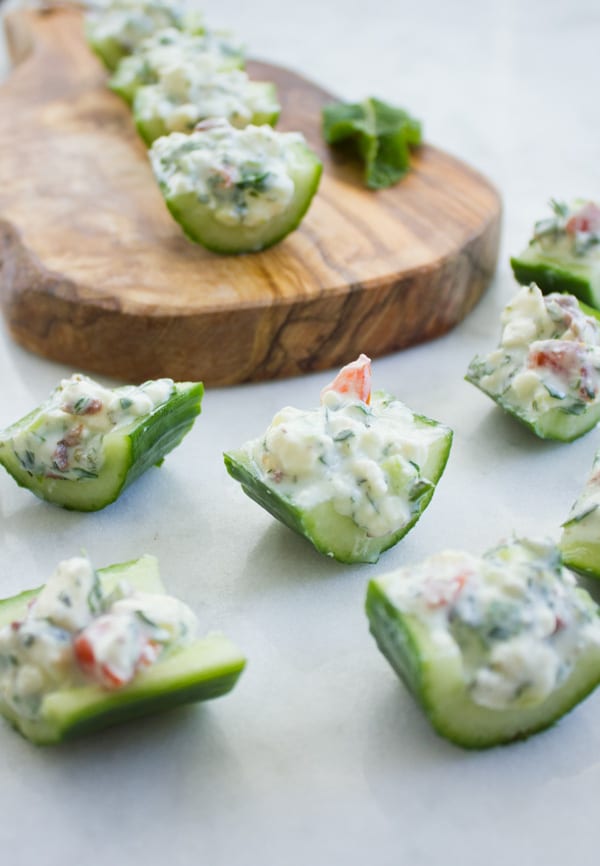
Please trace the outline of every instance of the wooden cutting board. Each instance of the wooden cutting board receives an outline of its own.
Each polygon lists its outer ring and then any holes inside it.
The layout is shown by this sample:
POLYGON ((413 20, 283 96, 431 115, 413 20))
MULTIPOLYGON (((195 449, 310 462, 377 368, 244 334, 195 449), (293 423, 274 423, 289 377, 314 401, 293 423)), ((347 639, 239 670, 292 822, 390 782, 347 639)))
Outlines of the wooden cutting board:
POLYGON ((360 169, 351 158, 330 152, 320 137, 320 110, 333 97, 289 70, 257 62, 248 64, 251 77, 276 82, 283 108, 279 129, 302 131, 323 160, 324 172, 320 189, 300 229, 269 251, 238 256, 217 256, 189 242, 167 212, 126 106, 106 88, 106 73, 85 44, 80 13, 63 9, 44 13, 20 10, 7 16, 5 23, 14 70, 0 90, 0 301, 11 334, 23 347, 81 370, 94 371, 132 382, 164 375, 219 385, 284 376, 340 365, 361 353, 378 356, 442 334, 464 318, 487 286, 497 261, 501 207, 498 193, 480 174, 438 149, 426 145, 415 155, 413 173, 392 189, 373 193, 362 186, 360 169))

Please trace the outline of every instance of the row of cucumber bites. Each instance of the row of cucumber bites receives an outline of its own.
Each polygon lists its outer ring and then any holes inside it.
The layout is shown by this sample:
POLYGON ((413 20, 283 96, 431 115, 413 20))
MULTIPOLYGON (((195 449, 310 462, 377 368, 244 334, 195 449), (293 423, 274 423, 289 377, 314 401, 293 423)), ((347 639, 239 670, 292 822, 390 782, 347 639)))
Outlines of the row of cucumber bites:
POLYGON ((184 14, 176 3, 165 0, 144 3, 139 0, 112 0, 106 5, 88 14, 86 28, 89 43, 113 73, 108 85, 131 105, 138 131, 149 147, 153 170, 171 213, 189 238, 218 253, 237 253, 261 250, 281 240, 300 223, 318 187, 322 166, 300 133, 277 133, 272 127, 280 116, 276 90, 272 83, 251 81, 243 70, 244 50, 227 34, 208 30, 184 14))
MULTIPOLYGON (((563 568, 558 550, 553 544, 514 540, 478 560, 468 554, 444 553, 412 568, 370 581, 367 613, 378 644, 426 710, 439 732, 464 746, 483 747, 525 736, 551 724, 600 682, 599 610, 563 568)), ((449 455, 451 430, 413 412, 385 392, 371 392, 369 359, 363 356, 343 369, 323 393, 317 410, 283 409, 262 436, 225 455, 226 467, 251 497, 325 553, 348 562, 373 561, 412 527, 430 500, 449 455)), ((180 639, 129 589, 103 591, 85 592, 91 610, 70 631, 36 605, 27 613, 31 593, 3 602, 0 611, 0 710, 24 733, 36 742, 48 742, 162 706, 222 693, 234 684, 244 660, 225 638, 180 655, 180 639), (46 656, 54 658, 59 643, 66 654, 55 672, 46 656), (34 656, 29 655, 30 632, 43 629, 34 656), (146 644, 157 645, 156 630, 166 634, 156 658, 146 644), (113 614, 135 612, 136 627, 113 614)), ((123 487, 146 467, 159 462, 191 426, 200 409, 201 385, 164 380, 109 390, 77 374, 59 385, 45 404, 9 428, 0 436, 0 460, 19 482, 43 498, 71 508, 97 509, 113 501, 123 487)), ((146 559, 131 566, 144 592, 155 592, 146 559)), ((583 526, 597 508, 580 500, 572 524, 583 526)), ((62 594, 73 566, 61 564, 52 597, 62 594)), ((172 600, 163 605, 177 612, 180 624, 187 619, 172 600)), ((164 602, 149 599, 159 609, 164 602)))

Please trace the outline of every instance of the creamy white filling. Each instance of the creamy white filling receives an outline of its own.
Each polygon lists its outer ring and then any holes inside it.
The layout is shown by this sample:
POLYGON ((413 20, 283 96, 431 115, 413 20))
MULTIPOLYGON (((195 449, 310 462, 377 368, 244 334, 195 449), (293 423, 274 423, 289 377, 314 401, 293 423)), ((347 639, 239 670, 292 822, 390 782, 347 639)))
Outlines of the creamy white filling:
POLYGON ((249 125, 254 118, 267 117, 277 113, 279 106, 274 97, 272 88, 266 87, 263 83, 251 81, 245 72, 238 70, 219 72, 182 63, 172 63, 162 69, 158 83, 145 86, 138 90, 135 101, 135 113, 137 118, 145 122, 160 120, 168 132, 190 132, 198 122, 211 118, 224 118, 234 127, 241 129, 249 125))
POLYGON ((357 399, 329 391, 323 394, 321 407, 305 411, 287 407, 277 414, 263 436, 245 444, 242 449, 252 461, 261 479, 296 506, 308 510, 328 501, 337 513, 350 518, 371 537, 381 537, 397 530, 407 523, 412 514, 419 484, 427 477, 422 473, 432 446, 447 434, 446 428, 433 425, 417 426, 412 412, 400 402, 375 394, 370 406, 357 399))
POLYGON ((97 477, 104 463, 103 441, 106 435, 123 428, 151 412, 167 400, 173 392, 174 384, 171 379, 154 380, 139 386, 126 386, 110 390, 83 375, 75 374, 68 379, 63 380, 40 410, 37 418, 26 428, 11 434, 10 441, 15 454, 24 469, 37 477, 52 477, 78 480, 97 477))
POLYGON ((498 710, 537 705, 547 699, 571 674, 580 655, 592 645, 600 645, 600 619, 592 608, 585 603, 570 573, 561 568, 557 550, 552 543, 515 540, 479 558, 461 552, 449 551, 431 557, 416 566, 402 569, 381 579, 381 584, 392 603, 402 612, 416 617, 426 627, 429 639, 436 645, 450 647, 460 656, 465 685, 474 703, 498 710))
POLYGON ((230 70, 243 64, 243 48, 228 34, 208 31, 200 35, 191 34, 172 28, 168 28, 143 41, 134 53, 122 59, 114 76, 114 81, 124 87, 136 88, 145 84, 155 83, 169 74, 169 70, 193 68, 199 75, 211 75, 215 72, 230 70))
POLYGON ((30 607, 24 619, 0 628, 0 700, 20 716, 33 719, 39 717, 44 697, 53 691, 92 682, 106 688, 115 688, 129 683, 142 668, 152 664, 166 653, 191 642, 196 637, 197 623, 195 615, 184 603, 171 596, 138 592, 121 583, 109 596, 104 593, 100 582, 89 561, 81 557, 61 562, 30 607))
POLYGON ((239 225, 253 227, 263 224, 283 214, 291 204, 295 189, 293 176, 298 164, 298 146, 305 142, 299 133, 279 133, 266 125, 258 127, 251 125, 239 131, 226 122, 215 121, 188 136, 176 133, 157 139, 150 150, 150 156, 156 177, 168 198, 193 194, 201 204, 210 210, 217 221, 229 226, 239 225))
POLYGON ((543 295, 535 284, 521 290, 506 307, 502 316, 502 334, 499 347, 486 356, 478 356, 470 364, 469 373, 483 390, 514 408, 526 419, 534 421, 546 412, 559 408, 564 411, 581 412, 600 399, 600 327, 597 321, 583 313, 574 297, 567 295, 543 295))
POLYGON ((94 40, 99 43, 111 40, 119 45, 127 52, 133 51, 141 42, 160 30, 170 27, 182 27, 184 18, 184 6, 176 0, 108 0, 108 2, 98 3, 96 8, 86 14, 87 26, 94 40))

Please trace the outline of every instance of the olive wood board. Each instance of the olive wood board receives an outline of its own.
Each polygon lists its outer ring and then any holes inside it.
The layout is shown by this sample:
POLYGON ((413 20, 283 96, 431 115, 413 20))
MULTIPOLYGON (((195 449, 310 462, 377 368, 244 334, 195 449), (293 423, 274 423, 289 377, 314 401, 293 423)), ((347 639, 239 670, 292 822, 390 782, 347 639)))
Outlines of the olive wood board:
POLYGON ((363 352, 376 357, 441 335, 462 320, 480 297, 494 273, 499 245, 501 202, 495 187, 469 166, 427 144, 415 151, 412 171, 395 187, 374 193, 363 186, 361 168, 350 154, 328 150, 321 137, 320 109, 334 97, 290 70, 259 62, 248 63, 251 78, 276 82, 283 110, 278 129, 302 131, 324 162, 321 186, 301 227, 279 244, 261 253, 219 257, 190 242, 168 213, 126 105, 106 87, 107 73, 85 43, 80 11, 61 8, 48 11, 14 10, 4 20, 13 69, 0 93, 0 300, 11 336, 27 349, 67 365, 133 382, 162 376, 203 381, 214 386, 293 375, 339 365, 363 352))

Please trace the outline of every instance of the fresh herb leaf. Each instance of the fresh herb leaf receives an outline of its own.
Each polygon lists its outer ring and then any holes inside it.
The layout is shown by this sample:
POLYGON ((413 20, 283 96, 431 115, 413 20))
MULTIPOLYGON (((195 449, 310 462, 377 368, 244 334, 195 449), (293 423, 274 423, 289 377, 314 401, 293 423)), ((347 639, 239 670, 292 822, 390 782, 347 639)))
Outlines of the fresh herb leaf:
POLYGON ((365 163, 365 184, 372 189, 381 189, 397 183, 410 169, 409 148, 420 145, 422 138, 422 124, 404 110, 393 106, 374 98, 369 98, 360 103, 336 103, 323 108, 323 135, 328 144, 335 144, 345 141, 351 141, 365 163))

